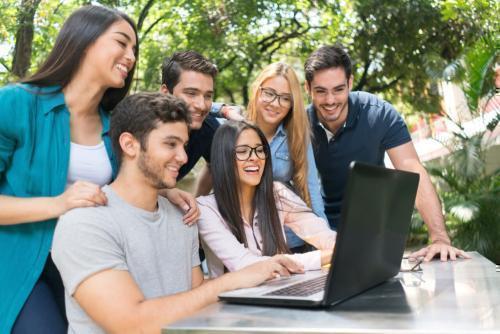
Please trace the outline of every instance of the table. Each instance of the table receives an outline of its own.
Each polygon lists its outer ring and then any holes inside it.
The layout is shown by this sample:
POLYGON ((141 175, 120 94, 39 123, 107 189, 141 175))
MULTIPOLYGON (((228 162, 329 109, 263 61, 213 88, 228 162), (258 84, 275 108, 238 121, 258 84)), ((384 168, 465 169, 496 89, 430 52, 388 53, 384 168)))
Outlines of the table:
POLYGON ((190 317, 172 324, 163 329, 162 333, 226 333, 500 333, 500 272, 496 272, 494 264, 476 252, 470 252, 472 260, 459 260, 455 262, 443 262, 436 260, 422 265, 423 272, 402 273, 385 283, 330 309, 318 309, 314 310, 229 304, 221 302, 208 306, 190 317))

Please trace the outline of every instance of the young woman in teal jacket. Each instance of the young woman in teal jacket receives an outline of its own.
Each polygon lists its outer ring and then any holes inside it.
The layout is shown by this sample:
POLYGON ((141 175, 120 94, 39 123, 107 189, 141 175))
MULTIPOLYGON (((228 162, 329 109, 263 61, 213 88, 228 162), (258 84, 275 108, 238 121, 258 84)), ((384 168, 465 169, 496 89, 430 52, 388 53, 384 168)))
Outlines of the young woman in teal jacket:
POLYGON ((21 82, 0 89, 0 319, 0 333, 62 333, 67 331, 64 310, 64 291, 59 275, 50 258, 51 243, 54 229, 58 217, 72 208, 106 204, 106 198, 100 187, 112 180, 116 172, 116 164, 109 141, 109 111, 129 92, 137 56, 137 34, 134 22, 122 12, 99 6, 85 6, 74 12, 65 22, 47 59, 37 72, 21 82))

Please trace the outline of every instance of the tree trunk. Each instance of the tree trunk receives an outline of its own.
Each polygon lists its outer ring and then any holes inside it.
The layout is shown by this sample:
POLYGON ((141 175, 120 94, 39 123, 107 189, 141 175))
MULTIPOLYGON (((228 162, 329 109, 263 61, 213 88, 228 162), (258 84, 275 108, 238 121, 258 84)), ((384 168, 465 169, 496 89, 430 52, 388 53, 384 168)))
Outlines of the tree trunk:
POLYGON ((34 31, 34 17, 39 4, 41 0, 22 0, 18 15, 18 28, 16 34, 16 40, 12 68, 12 73, 21 78, 25 76, 29 69, 31 62, 32 46, 34 31))

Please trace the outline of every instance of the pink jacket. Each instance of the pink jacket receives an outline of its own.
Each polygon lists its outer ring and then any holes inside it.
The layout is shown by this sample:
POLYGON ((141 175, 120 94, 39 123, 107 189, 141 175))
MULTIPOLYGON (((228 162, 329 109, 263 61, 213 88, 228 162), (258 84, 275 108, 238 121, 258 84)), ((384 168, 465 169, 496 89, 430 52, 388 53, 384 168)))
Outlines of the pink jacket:
MULTIPOLYGON (((208 264, 210 277, 216 277, 224 274, 224 266, 230 271, 235 271, 251 264, 269 258, 261 254, 262 239, 258 225, 258 213, 255 213, 252 226, 245 222, 244 229, 246 236, 248 248, 241 244, 230 231, 226 223, 220 214, 213 194, 206 196, 198 197, 197 199, 201 214, 198 224, 199 230, 208 264)), ((287 225, 301 238, 318 249, 318 250, 302 254, 289 255, 292 259, 303 265, 305 270, 316 270, 321 268, 321 250, 333 250, 336 238, 336 232, 330 229, 327 222, 315 215, 299 197, 280 182, 274 182, 274 188, 279 216, 282 226, 287 225)))

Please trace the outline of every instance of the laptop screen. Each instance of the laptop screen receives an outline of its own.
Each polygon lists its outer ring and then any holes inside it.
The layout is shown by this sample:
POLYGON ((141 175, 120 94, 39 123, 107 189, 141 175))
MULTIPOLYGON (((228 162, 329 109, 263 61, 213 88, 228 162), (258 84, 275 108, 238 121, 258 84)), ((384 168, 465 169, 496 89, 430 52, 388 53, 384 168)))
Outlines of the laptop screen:
POLYGON ((419 178, 418 174, 368 165, 354 161, 350 167, 350 174, 346 188, 332 266, 328 279, 324 303, 330 305, 359 293, 392 277, 398 273, 406 242, 415 201, 419 178))

